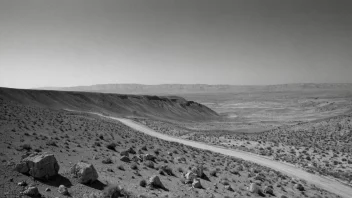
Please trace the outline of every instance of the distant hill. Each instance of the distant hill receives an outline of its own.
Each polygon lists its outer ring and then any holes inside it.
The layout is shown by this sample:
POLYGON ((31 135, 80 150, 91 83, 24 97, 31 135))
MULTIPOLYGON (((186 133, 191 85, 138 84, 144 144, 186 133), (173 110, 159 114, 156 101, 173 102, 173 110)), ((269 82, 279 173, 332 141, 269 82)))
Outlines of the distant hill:
POLYGON ((87 86, 63 87, 56 87, 40 88, 38 89, 51 90, 77 91, 90 92, 112 93, 129 94, 155 94, 159 95, 180 94, 212 93, 228 93, 251 92, 270 92, 289 91, 322 90, 352 90, 352 83, 333 83, 327 84, 303 83, 301 84, 292 84, 270 85, 218 85, 196 84, 166 84, 154 85, 132 84, 103 84, 87 86))
POLYGON ((137 116, 147 116, 157 118, 183 120, 193 121, 202 120, 215 119, 219 117, 217 113, 205 106, 192 101, 188 101, 183 98, 174 96, 164 97, 141 95, 110 94, 104 93, 75 92, 63 91, 37 90, 16 89, 4 88, 0 88, 0 102, 13 102, 25 105, 32 105, 56 109, 67 109, 83 111, 91 111, 109 114, 128 116, 132 115, 137 116))

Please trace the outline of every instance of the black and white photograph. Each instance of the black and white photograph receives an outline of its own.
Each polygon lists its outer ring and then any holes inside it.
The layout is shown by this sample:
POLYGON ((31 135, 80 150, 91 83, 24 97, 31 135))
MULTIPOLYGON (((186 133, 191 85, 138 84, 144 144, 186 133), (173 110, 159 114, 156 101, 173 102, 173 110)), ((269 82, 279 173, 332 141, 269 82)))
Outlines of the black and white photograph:
POLYGON ((0 198, 238 198, 352 198, 352 0, 0 0, 0 198))

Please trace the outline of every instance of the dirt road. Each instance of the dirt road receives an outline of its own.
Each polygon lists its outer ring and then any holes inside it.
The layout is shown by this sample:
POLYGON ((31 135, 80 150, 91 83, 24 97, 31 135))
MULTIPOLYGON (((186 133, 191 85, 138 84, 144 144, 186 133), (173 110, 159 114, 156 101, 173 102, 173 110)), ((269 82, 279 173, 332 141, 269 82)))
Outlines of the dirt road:
POLYGON ((236 157, 262 165, 276 170, 286 174, 290 176, 302 179, 323 189, 341 196, 345 198, 352 198, 352 188, 339 182, 332 179, 309 173, 298 168, 293 166, 269 159, 250 153, 236 150, 232 150, 218 147, 198 142, 182 139, 174 137, 159 133, 151 129, 146 126, 128 119, 124 118, 119 118, 106 116, 96 113, 94 114, 120 121, 124 124, 134 129, 149 135, 165 140, 179 143, 201 149, 208 150, 230 156, 236 157))

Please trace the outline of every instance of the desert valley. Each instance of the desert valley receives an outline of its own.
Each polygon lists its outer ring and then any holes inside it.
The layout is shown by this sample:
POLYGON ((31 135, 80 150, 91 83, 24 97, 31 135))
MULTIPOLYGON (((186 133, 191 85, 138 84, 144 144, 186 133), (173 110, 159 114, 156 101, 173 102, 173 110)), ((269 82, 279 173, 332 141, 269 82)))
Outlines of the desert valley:
POLYGON ((0 198, 352 198, 352 0, 344 0, 151 0, 0 0, 0 198))
POLYGON ((182 89, 159 89, 159 94, 150 90, 142 92, 131 91, 129 86, 119 94, 112 90, 105 91, 97 90, 93 92, 77 88, 69 91, 28 90, 0 88, 1 112, 1 190, 5 197, 29 196, 34 197, 235 197, 278 197, 282 198, 305 197, 350 197, 352 190, 352 115, 351 109, 352 89, 350 84, 334 85, 321 84, 305 85, 262 87, 219 88, 196 88, 185 85, 182 89))

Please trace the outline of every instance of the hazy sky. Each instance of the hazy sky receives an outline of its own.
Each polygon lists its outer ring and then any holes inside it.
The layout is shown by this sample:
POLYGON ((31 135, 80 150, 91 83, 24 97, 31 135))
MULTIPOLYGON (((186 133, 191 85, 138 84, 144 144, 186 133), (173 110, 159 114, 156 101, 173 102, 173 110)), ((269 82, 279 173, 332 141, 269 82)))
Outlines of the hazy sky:
POLYGON ((0 86, 7 87, 26 88, 48 86, 68 86, 113 83, 132 83, 151 84, 174 83, 238 84, 271 84, 313 82, 352 82, 352 0, 228 0, 127 0, 123 1, 115 0, 0 0, 0 86))

